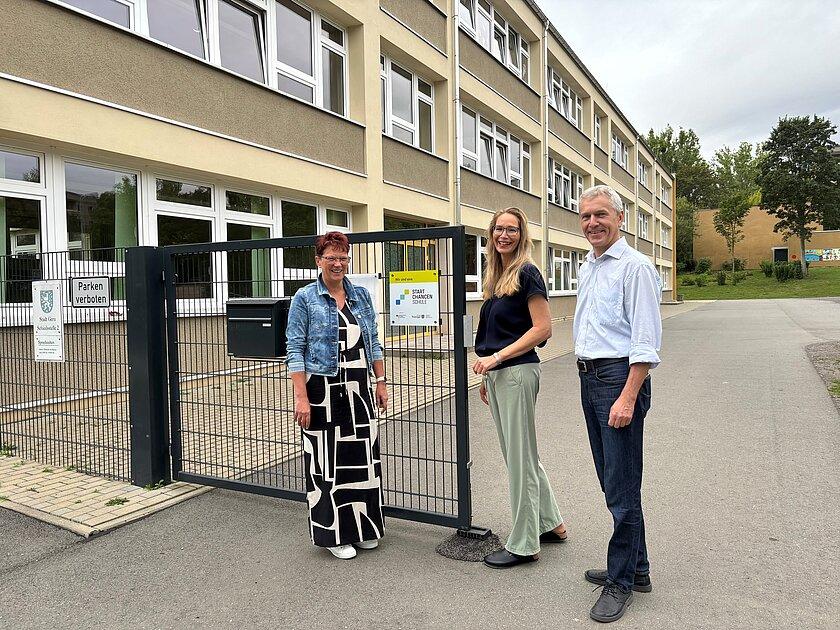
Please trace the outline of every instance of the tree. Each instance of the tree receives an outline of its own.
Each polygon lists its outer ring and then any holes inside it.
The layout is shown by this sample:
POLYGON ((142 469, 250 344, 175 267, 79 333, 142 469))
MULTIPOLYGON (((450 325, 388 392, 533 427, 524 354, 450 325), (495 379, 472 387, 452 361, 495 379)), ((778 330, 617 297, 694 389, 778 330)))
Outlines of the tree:
POLYGON ((697 207, 714 207, 713 198, 714 193, 713 174, 710 165, 701 155, 699 138, 693 130, 680 128, 675 137, 673 127, 669 126, 657 133, 650 129, 647 136, 647 143, 661 164, 676 177, 678 195, 684 197, 697 207))
POLYGON ((742 142, 737 150, 733 151, 727 146, 717 151, 712 166, 714 178, 715 193, 719 207, 713 218, 714 228, 726 241, 730 253, 733 274, 736 270, 735 257, 735 244, 744 239, 743 226, 752 205, 760 203, 760 193, 756 182, 758 159, 753 153, 753 148, 750 143, 742 142))
POLYGON ((697 221, 696 219, 698 208, 687 199, 679 195, 676 200, 675 216, 676 232, 676 260, 683 262, 690 261, 693 257, 693 243, 697 230, 697 221))
POLYGON ((761 207, 770 214, 778 218, 773 231, 782 233, 787 238, 797 237, 800 245, 800 264, 804 275, 808 275, 805 262, 805 243, 811 236, 815 225, 821 223, 826 210, 834 207, 840 200, 840 163, 830 155, 833 144, 831 137, 837 130, 826 117, 806 117, 781 118, 762 147, 763 153, 759 161, 757 181, 762 191, 761 207))

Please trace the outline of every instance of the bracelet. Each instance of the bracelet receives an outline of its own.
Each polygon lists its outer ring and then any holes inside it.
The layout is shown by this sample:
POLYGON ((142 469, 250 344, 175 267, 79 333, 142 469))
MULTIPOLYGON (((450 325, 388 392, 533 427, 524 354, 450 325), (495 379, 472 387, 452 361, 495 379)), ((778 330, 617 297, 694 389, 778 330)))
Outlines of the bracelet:
POLYGON ((378 383, 380 382, 385 383, 387 383, 387 377, 383 375, 383 376, 376 377, 375 381, 378 383))
POLYGON ((498 352, 495 352, 491 355, 496 359, 497 363, 496 365, 500 365, 502 362, 502 360, 498 352))

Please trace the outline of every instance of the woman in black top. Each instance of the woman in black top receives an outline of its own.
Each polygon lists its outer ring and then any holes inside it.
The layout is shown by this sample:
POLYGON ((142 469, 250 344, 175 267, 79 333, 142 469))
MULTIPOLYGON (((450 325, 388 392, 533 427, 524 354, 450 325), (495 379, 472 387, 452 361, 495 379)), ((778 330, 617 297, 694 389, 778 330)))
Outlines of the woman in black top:
POLYGON ((541 542, 565 542, 566 531, 549 482, 538 456, 534 421, 536 397, 539 389, 540 367, 535 348, 551 337, 551 321, 545 282, 530 256, 532 244, 527 231, 527 218, 520 209, 509 208, 495 213, 489 227, 486 270, 483 288, 484 298, 479 321, 475 347, 478 358, 473 367, 474 373, 484 375, 480 392, 481 400, 490 406, 508 471, 512 518, 512 529, 504 548, 487 556, 483 562, 493 568, 506 568, 537 560, 541 542))

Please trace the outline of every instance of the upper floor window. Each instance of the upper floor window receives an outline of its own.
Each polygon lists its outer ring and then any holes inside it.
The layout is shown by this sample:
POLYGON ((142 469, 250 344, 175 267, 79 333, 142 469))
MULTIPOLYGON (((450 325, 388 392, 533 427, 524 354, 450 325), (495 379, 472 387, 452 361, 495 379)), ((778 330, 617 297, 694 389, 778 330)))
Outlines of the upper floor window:
POLYGON ((582 99, 558 73, 549 67, 548 70, 548 86, 549 104, 553 107, 576 127, 581 129, 583 124, 582 111, 582 99))
POLYGON ((495 9, 488 0, 460 0, 459 11, 460 23, 465 30, 474 36, 478 43, 524 81, 529 83, 530 51, 529 44, 495 9))
POLYGON ((66 4, 124 27, 178 50, 343 116, 346 115, 347 88, 346 75, 346 35, 344 31, 305 6, 292 0, 61 0, 66 4), (267 25, 274 25, 276 44, 273 51, 268 49, 267 25))
POLYGON ((383 112, 382 123, 382 131, 388 135, 431 152, 433 148, 433 116, 434 106, 432 85, 415 74, 405 69, 386 57, 380 56, 381 95, 383 112))
POLYGON ((586 253, 570 250, 564 250, 553 247, 548 247, 548 256, 551 266, 548 282, 548 287, 551 292, 568 291, 576 291, 578 287, 578 279, 579 269, 585 259, 586 253))
POLYGON ((594 118, 594 123, 593 127, 594 131, 593 135, 594 135, 595 144, 598 146, 602 146, 602 117, 595 113, 594 118))
POLYGON ((548 200, 562 207, 575 212, 579 212, 579 200, 584 188, 584 181, 583 177, 549 157, 548 164, 548 200))
POLYGON ((649 228, 649 215, 639 210, 638 215, 638 237, 648 240, 649 238, 648 234, 649 228))
POLYGON ((630 220, 630 204, 626 201, 622 200, 622 204, 623 216, 621 225, 620 229, 626 232, 629 232, 630 220))
POLYGON ((669 248, 671 247, 671 228, 664 223, 660 222, 660 244, 669 248))
POLYGON ((614 134, 612 136, 612 159, 626 170, 628 168, 629 160, 628 150, 627 146, 621 138, 614 134))
POLYGON ((646 187, 648 187, 648 165, 640 160, 639 159, 638 168, 638 178, 640 183, 646 187))
POLYGON ((530 191, 530 167, 531 159, 529 143, 522 141, 491 121, 463 106, 462 111, 461 164, 466 168, 478 171, 487 176, 527 191, 530 191))
POLYGON ((670 205, 671 201, 671 185, 666 184, 663 179, 660 184, 660 198, 666 205, 670 205))

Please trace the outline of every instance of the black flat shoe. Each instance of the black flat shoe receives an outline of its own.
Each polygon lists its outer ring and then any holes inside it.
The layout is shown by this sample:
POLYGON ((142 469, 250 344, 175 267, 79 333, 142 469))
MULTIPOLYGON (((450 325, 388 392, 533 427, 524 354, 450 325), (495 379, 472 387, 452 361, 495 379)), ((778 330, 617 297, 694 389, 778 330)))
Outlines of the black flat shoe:
POLYGON ((562 543, 566 542, 568 537, 567 534, 559 535, 552 530, 550 530, 539 535, 539 541, 542 543, 562 543))
POLYGON ((488 555, 484 559, 484 564, 492 568, 499 569, 504 569, 513 567, 518 565, 537 561, 538 558, 534 556, 523 556, 511 553, 505 549, 501 549, 488 555))

